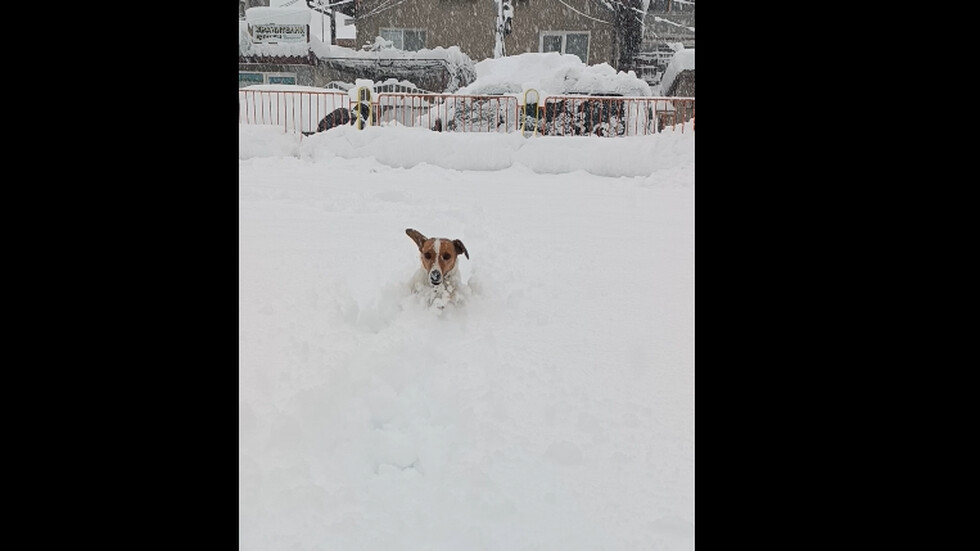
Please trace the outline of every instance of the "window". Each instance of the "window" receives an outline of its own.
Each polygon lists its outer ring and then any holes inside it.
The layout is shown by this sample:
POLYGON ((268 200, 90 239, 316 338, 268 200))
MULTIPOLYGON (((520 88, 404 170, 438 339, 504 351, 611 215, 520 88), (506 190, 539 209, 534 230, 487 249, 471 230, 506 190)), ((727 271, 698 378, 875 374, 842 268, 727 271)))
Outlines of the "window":
POLYGON ((239 87, 241 87, 258 84, 264 84, 264 77, 262 73, 255 73, 239 72, 239 87))
POLYGON ((391 41, 396 49, 408 51, 418 51, 426 48, 426 31, 423 29, 401 29, 381 28, 380 35, 383 39, 391 41))
POLYGON ((543 31, 540 36, 540 52, 549 52, 556 51, 563 54, 573 54, 579 57, 584 63, 588 63, 589 38, 590 36, 588 32, 543 31))
POLYGON ((541 52, 550 52, 554 51, 558 52, 562 52, 562 37, 557 35, 546 35, 541 37, 541 52))
POLYGON ((296 85, 296 74, 266 74, 267 84, 287 84, 296 85))
POLYGON ((239 88, 257 84, 297 84, 297 75, 294 73, 279 73, 257 72, 239 72, 239 88))

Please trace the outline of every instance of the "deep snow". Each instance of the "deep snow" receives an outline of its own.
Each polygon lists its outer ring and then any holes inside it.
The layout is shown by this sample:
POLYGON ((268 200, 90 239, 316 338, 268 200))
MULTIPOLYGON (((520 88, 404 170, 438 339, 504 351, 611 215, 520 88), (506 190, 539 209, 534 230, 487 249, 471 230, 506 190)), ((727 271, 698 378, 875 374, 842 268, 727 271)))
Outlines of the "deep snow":
POLYGON ((694 544, 694 129, 640 137, 610 138, 441 133, 415 128, 342 126, 305 138, 276 126, 240 125, 239 160, 240 310, 240 550, 292 550, 689 550, 694 544), (462 239, 471 256, 460 260, 460 275, 471 294, 463 305, 437 310, 422 305, 407 287, 419 264, 417 247, 404 232, 410 226, 427 235, 462 239))
POLYGON ((563 55, 556 52, 539 53, 533 52, 497 58, 488 58, 475 64, 477 80, 456 92, 460 94, 509 94, 521 98, 524 91, 531 89, 537 90, 542 97, 564 94, 584 94, 589 95, 612 94, 635 97, 652 95, 650 85, 631 72, 617 71, 608 64, 587 65, 574 55, 563 55))
POLYGON ((240 178, 240 548, 251 550, 306 549, 691 549, 693 545, 693 131, 634 138, 541 137, 436 133, 418 129, 341 127, 302 140, 275 127, 241 125, 240 178), (407 294, 407 284, 418 263, 418 251, 403 231, 411 226, 429 235, 462 239, 472 258, 459 260, 462 278, 474 290, 470 302, 456 310, 429 311, 407 294))

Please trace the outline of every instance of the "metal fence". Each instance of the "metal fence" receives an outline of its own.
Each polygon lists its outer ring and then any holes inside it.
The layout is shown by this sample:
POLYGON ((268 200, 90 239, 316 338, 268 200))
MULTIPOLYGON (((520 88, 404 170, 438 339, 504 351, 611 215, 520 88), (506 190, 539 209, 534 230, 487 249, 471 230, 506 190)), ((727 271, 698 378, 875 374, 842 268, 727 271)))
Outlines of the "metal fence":
POLYGON ((281 125, 288 132, 315 133, 341 124, 374 125, 396 125, 452 132, 522 132, 526 135, 579 136, 638 136, 658 133, 667 128, 694 131, 695 101, 693 97, 549 96, 539 103, 529 103, 530 96, 537 102, 537 95, 525 95, 525 105, 520 105, 518 97, 501 95, 480 96, 425 93, 382 93, 360 103, 343 92, 239 90, 241 123, 281 125))
POLYGON ((321 121, 331 115, 338 117, 350 108, 350 99, 347 93, 336 91, 278 91, 256 90, 239 90, 239 123, 273 125, 282 126, 286 132, 303 132, 308 133, 318 131, 321 121))
POLYGON ((492 95, 400 94, 381 93, 377 97, 375 107, 377 114, 377 124, 395 124, 412 127, 423 127, 438 131, 465 132, 510 132, 518 130, 518 122, 519 108, 517 98, 512 96, 492 95))
POLYGON ((689 125, 693 132, 694 98, 577 96, 548 96, 540 106, 531 105, 526 109, 535 116, 525 115, 525 129, 530 128, 543 135, 633 136, 655 134, 668 127, 675 128, 679 126, 682 133, 689 125))

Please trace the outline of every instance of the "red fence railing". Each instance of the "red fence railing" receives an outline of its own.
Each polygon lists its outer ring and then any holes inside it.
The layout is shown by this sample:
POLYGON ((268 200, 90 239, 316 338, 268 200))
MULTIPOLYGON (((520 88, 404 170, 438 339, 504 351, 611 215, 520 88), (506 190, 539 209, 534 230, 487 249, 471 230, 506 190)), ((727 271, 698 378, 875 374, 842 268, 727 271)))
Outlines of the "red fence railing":
POLYGON ((400 94, 384 93, 378 95, 375 104, 378 124, 384 125, 392 122, 403 126, 422 127, 440 131, 469 132, 512 132, 518 129, 519 108, 517 98, 512 96, 494 95, 401 94, 400 94))
POLYGON ((636 136, 658 133, 668 126, 674 128, 679 127, 682 133, 689 123, 693 131, 694 107, 695 98, 677 97, 619 97, 597 96, 548 96, 539 107, 535 121, 537 130, 544 135, 636 136))
POLYGON ((548 96, 539 104, 520 105, 517 97, 502 95, 483 96, 418 93, 382 93, 360 106, 345 92, 240 90, 240 123, 281 125, 288 132, 315 133, 339 125, 356 123, 360 112, 360 125, 396 125, 452 132, 508 132, 521 131, 528 135, 640 136, 658 133, 667 128, 694 130, 695 102, 694 97, 548 96))
POLYGON ((333 91, 281 91, 259 90, 239 90, 239 114, 240 123, 251 124, 282 125, 286 132, 316 132, 321 120, 341 109, 346 110, 350 108, 350 99, 346 93, 333 91))

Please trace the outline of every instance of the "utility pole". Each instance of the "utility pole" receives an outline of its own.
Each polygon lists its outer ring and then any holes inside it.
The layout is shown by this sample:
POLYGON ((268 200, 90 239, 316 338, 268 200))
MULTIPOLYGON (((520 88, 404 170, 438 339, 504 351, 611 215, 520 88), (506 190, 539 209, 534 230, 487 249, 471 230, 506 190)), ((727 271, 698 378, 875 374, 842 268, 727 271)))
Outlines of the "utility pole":
POLYGON ((506 35, 510 33, 513 15, 513 7, 509 0, 495 0, 497 8, 497 15, 495 33, 494 58, 506 57, 506 52, 504 39, 506 35))
POLYGON ((495 33, 494 58, 500 58, 505 56, 504 49, 503 24, 503 9, 502 0, 495 0, 497 8, 496 28, 495 33))
POLYGON ((341 0, 331 3, 330 0, 306 0, 308 6, 312 9, 321 13, 321 41, 325 38, 324 18, 326 15, 326 9, 330 9, 330 31, 331 29, 330 42, 331 45, 336 45, 337 34, 336 31, 336 18, 337 6, 349 4, 355 0, 341 0))

